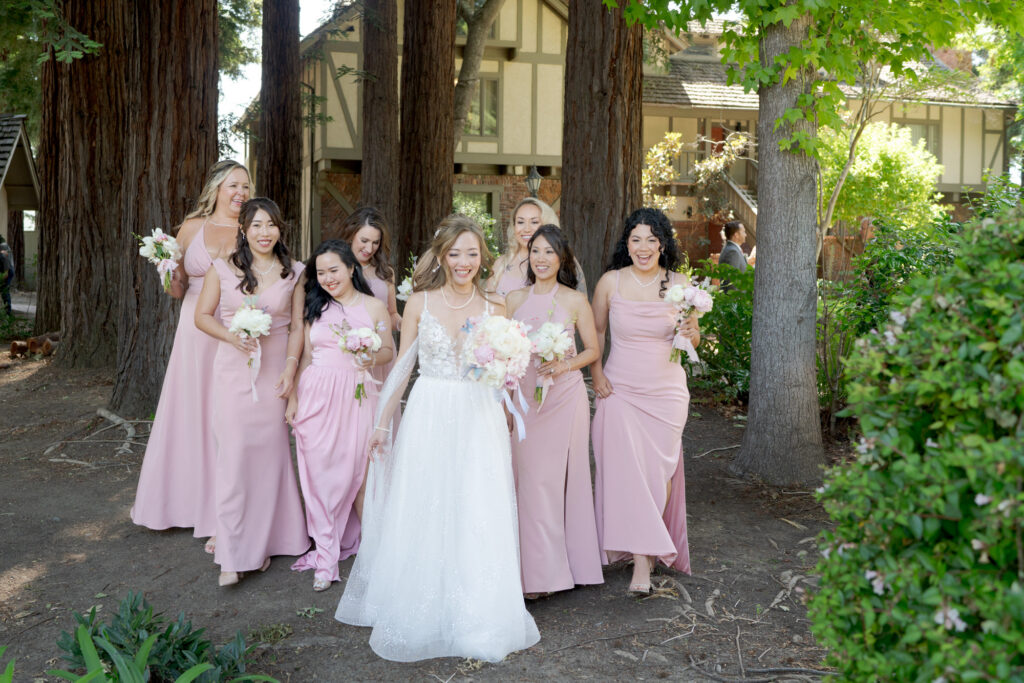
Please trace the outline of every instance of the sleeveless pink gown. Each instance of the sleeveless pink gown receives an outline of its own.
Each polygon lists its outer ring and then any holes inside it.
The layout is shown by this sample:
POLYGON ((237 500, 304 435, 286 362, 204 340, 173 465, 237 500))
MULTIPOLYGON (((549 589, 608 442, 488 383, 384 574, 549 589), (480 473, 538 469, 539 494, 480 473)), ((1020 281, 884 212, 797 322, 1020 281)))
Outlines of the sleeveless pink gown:
MULTIPOLYGON (((524 593, 543 593, 570 589, 577 585, 604 583, 594 512, 589 455, 590 412, 587 393, 581 372, 577 370, 559 375, 549 389, 541 407, 533 400, 538 368, 532 363, 520 384, 520 390, 527 399, 526 438, 522 441, 512 440, 513 465, 516 482, 520 541, 521 575, 524 593)), ((513 315, 535 330, 548 321, 566 325, 571 335, 576 334, 567 312, 553 301, 557 288, 544 295, 534 294, 532 286, 527 299, 513 315)))
POLYGON ((360 522, 352 506, 365 477, 368 454, 367 445, 373 429, 373 421, 377 403, 377 389, 369 382, 361 379, 351 354, 342 352, 337 345, 338 338, 330 328, 347 320, 352 327, 373 327, 373 321, 361 301, 346 308, 332 301, 310 328, 312 362, 301 374, 297 391, 298 403, 293 425, 297 448, 299 476, 306 508, 306 524, 316 546, 291 566, 296 572, 314 568, 316 578, 339 581, 338 563, 357 552, 360 538, 360 522), (356 386, 362 380, 369 395, 360 402, 355 397, 356 386))
POLYGON ((682 434, 688 413, 689 397, 685 373, 681 365, 670 361, 674 324, 674 307, 665 301, 649 302, 622 299, 617 288, 611 297, 609 319, 611 349, 604 371, 614 390, 606 399, 597 399, 592 432, 596 471, 595 494, 599 540, 606 562, 634 554, 653 556, 680 571, 690 574, 686 526, 684 469, 682 454, 682 434), (667 486, 671 480, 671 495, 667 498, 667 486))
MULTIPOLYGON (((388 283, 378 278, 367 280, 374 297, 382 302, 387 309, 389 296, 388 287, 388 283)), ((376 380, 383 382, 387 377, 394 364, 394 358, 386 364, 372 368, 371 372, 376 380)))
POLYGON ((194 537, 207 537, 215 534, 216 526, 214 480, 216 445, 213 434, 211 390, 214 358, 219 343, 194 325, 194 313, 205 275, 213 262, 205 247, 205 222, 184 253, 183 264, 188 278, 188 287, 181 304, 178 323, 158 405, 140 473, 135 502, 129 514, 135 524, 158 530, 174 527, 194 528, 194 537))
POLYGON ((512 269, 502 273, 496 288, 495 293, 502 296, 506 296, 510 292, 529 286, 524 277, 521 276, 518 268, 514 267, 512 269))
MULTIPOLYGON (((291 277, 277 281, 258 296, 258 304, 270 313, 273 320, 270 334, 259 339, 262 352, 261 367, 256 380, 258 402, 253 402, 247 356, 226 342, 219 342, 214 362, 212 399, 214 432, 217 440, 216 485, 217 542, 214 560, 225 571, 248 571, 260 568, 266 558, 277 555, 300 555, 309 548, 309 540, 291 458, 287 426, 284 420, 286 401, 276 396, 274 385, 285 367, 292 292, 303 268, 303 264, 296 262, 291 277)), ((245 296, 238 288, 239 279, 222 259, 213 264, 221 281, 220 318, 227 328, 245 296)))

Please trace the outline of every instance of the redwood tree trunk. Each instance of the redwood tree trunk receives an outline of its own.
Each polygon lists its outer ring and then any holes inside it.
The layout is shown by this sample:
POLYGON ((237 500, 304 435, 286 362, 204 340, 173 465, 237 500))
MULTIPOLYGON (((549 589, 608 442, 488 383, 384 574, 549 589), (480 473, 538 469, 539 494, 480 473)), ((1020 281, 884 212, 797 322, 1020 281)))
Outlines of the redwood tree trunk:
MULTIPOLYGON (((362 113, 363 130, 362 137, 361 204, 379 208, 395 232, 398 228, 399 195, 398 188, 399 166, 398 162, 399 134, 398 118, 399 104, 398 94, 397 13, 395 0, 366 0, 363 21, 363 69, 373 77, 361 81, 363 90, 362 113)), ((405 262, 397 262, 400 270, 405 262)))
POLYGON ((560 222, 568 234, 591 288, 610 261, 613 244, 620 236, 625 216, 642 204, 640 177, 642 162, 642 27, 638 24, 628 28, 621 12, 609 10, 595 1, 569 3, 569 16, 564 96, 563 170, 560 222))
POLYGON ((292 228, 282 236, 296 258, 302 257, 299 241, 301 217, 302 127, 300 93, 301 69, 299 54, 299 0, 264 0, 262 7, 262 85, 260 91, 260 110, 256 151, 255 190, 258 195, 269 197, 280 206, 284 219, 292 228))
MULTIPOLYGON (((801 133, 814 140, 817 127, 809 120, 775 126, 786 110, 797 106, 797 99, 814 77, 814 73, 807 69, 786 84, 776 83, 761 87, 758 129, 760 179, 758 227, 758 260, 755 278, 751 359, 751 389, 747 427, 733 469, 742 474, 752 474, 773 485, 810 484, 820 480, 824 463, 817 392, 815 344, 816 298, 816 177, 814 161, 806 154, 779 150, 778 140, 801 133)), ((760 42, 760 63, 769 64, 807 37, 811 17, 806 15, 792 22, 788 28, 781 23, 763 26, 760 42)))
POLYGON ((154 268, 138 256, 137 245, 130 233, 147 234, 158 225, 166 230, 180 222, 202 187, 205 171, 217 158, 217 0, 195 0, 168 2, 160 0, 132 0, 135 42, 132 48, 135 64, 133 101, 135 116, 127 131, 129 152, 124 161, 124 182, 121 187, 118 253, 116 262, 120 264, 118 306, 117 373, 110 407, 120 414, 145 417, 155 409, 174 335, 178 306, 163 292, 154 268))
POLYGON ((60 252, 59 245, 61 204, 58 197, 57 166, 61 156, 59 144, 60 121, 57 106, 59 100, 58 77, 58 68, 51 54, 51 58, 42 64, 40 78, 41 101, 40 138, 37 153, 37 167, 40 183, 40 208, 36 215, 36 228, 38 236, 39 259, 36 276, 37 282, 37 307, 35 321, 35 334, 61 330, 60 252))
POLYGON ((10 245, 14 268, 17 280, 21 289, 25 288, 20 284, 25 281, 24 234, 24 216, 23 211, 8 211, 8 234, 7 239, 10 245))
POLYGON ((453 161, 453 80, 455 17, 455 2, 409 2, 405 3, 401 95, 401 151, 399 215, 396 263, 405 264, 410 252, 419 253, 427 247, 437 225, 452 209, 453 161))

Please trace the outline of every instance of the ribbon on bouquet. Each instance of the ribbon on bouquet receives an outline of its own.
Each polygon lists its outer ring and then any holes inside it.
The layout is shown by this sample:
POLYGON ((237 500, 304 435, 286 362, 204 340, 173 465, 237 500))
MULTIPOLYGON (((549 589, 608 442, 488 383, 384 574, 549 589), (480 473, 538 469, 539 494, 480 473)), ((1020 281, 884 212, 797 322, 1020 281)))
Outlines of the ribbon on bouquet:
POLYGON ((501 391, 502 399, 506 408, 513 417, 514 423, 517 429, 518 441, 522 441, 526 435, 525 423, 523 415, 529 410, 525 399, 517 384, 511 391, 511 396, 508 391, 501 391), (522 412, 516 408, 518 400, 518 407, 522 412))
MULTIPOLYGON (((538 374, 534 395, 534 399, 538 405, 538 414, 541 409, 547 393, 554 383, 554 379, 549 375, 542 375, 538 374)), ((540 365, 539 360, 538 361, 538 373, 540 365)))
POLYGON ((690 338, 682 333, 678 333, 673 337, 671 361, 676 362, 681 359, 681 352, 685 352, 691 362, 695 363, 699 362, 699 358, 690 338))
POLYGON ((256 343, 256 350, 249 354, 248 366, 250 370, 250 383, 253 403, 258 403, 258 395, 255 382, 260 370, 261 364, 261 346, 257 338, 256 343))
POLYGON ((355 397, 361 405, 363 398, 369 395, 366 390, 365 383, 369 382, 373 387, 380 387, 382 382, 376 379, 370 374, 368 369, 359 362, 360 358, 356 356, 354 363, 360 372, 359 382, 357 383, 355 397))

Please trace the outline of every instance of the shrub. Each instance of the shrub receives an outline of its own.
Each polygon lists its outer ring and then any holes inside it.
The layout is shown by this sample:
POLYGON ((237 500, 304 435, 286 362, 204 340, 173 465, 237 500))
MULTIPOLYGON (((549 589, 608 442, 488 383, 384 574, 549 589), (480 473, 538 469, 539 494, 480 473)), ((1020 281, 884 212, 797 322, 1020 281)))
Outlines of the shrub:
POLYGON ((57 644, 65 653, 62 658, 76 669, 91 669, 87 656, 89 648, 83 649, 79 631, 83 630, 85 636, 107 666, 110 677, 117 671, 115 652, 131 661, 142 651, 148 640, 152 639, 144 665, 154 681, 175 680, 198 664, 209 663, 213 667, 198 676, 197 681, 218 681, 230 679, 245 673, 246 659, 252 648, 247 648, 240 632, 218 651, 204 635, 204 629, 194 629, 190 621, 186 621, 183 613, 170 624, 161 614, 156 614, 141 593, 130 592, 121 602, 117 613, 112 616, 109 623, 99 622, 95 608, 85 615, 75 612, 73 616, 76 623, 75 633, 62 632, 57 644))
POLYGON ((710 391, 717 400, 735 400, 746 401, 749 395, 753 290, 754 284, 754 268, 749 268, 743 273, 728 265, 717 265, 705 260, 697 270, 697 276, 727 280, 733 286, 728 290, 715 292, 713 310, 701 317, 700 324, 703 341, 698 351, 701 363, 695 364, 686 361, 689 388, 710 391))
POLYGON ((967 229, 959 243, 957 261, 945 271, 916 279, 905 292, 896 295, 890 321, 882 333, 859 341, 850 363, 850 403, 863 433, 856 462, 833 468, 819 497, 836 526, 822 536, 821 587, 811 602, 812 631, 830 652, 829 659, 846 680, 1024 680, 1024 540, 1024 389, 1024 213, 998 221, 988 220, 967 229))

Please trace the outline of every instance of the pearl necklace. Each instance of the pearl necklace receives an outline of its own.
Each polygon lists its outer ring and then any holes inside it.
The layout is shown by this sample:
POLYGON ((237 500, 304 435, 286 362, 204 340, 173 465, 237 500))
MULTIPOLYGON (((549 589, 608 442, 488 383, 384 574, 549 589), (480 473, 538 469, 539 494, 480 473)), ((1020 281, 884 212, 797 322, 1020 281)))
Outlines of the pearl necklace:
POLYGON ((449 309, 454 310, 458 310, 462 309, 466 307, 472 302, 475 297, 476 291, 475 286, 472 290, 469 298, 466 302, 461 305, 457 306, 453 306, 448 300, 444 286, 440 290, 444 302, 449 309))
POLYGON ((235 224, 228 224, 218 223, 212 220, 212 217, 207 219, 208 223, 214 226, 221 227, 238 227, 237 223, 235 224))
POLYGON ((257 268, 255 262, 253 264, 253 271, 260 275, 262 277, 264 277, 272 271, 277 264, 276 258, 274 259, 269 267, 262 271, 257 268))
POLYGON ((629 269, 630 274, 634 280, 639 286, 644 288, 649 286, 653 284, 661 279, 661 272, 659 267, 658 273, 655 278, 650 281, 646 283, 641 282, 641 281, 635 274, 632 266, 630 266, 629 269))

